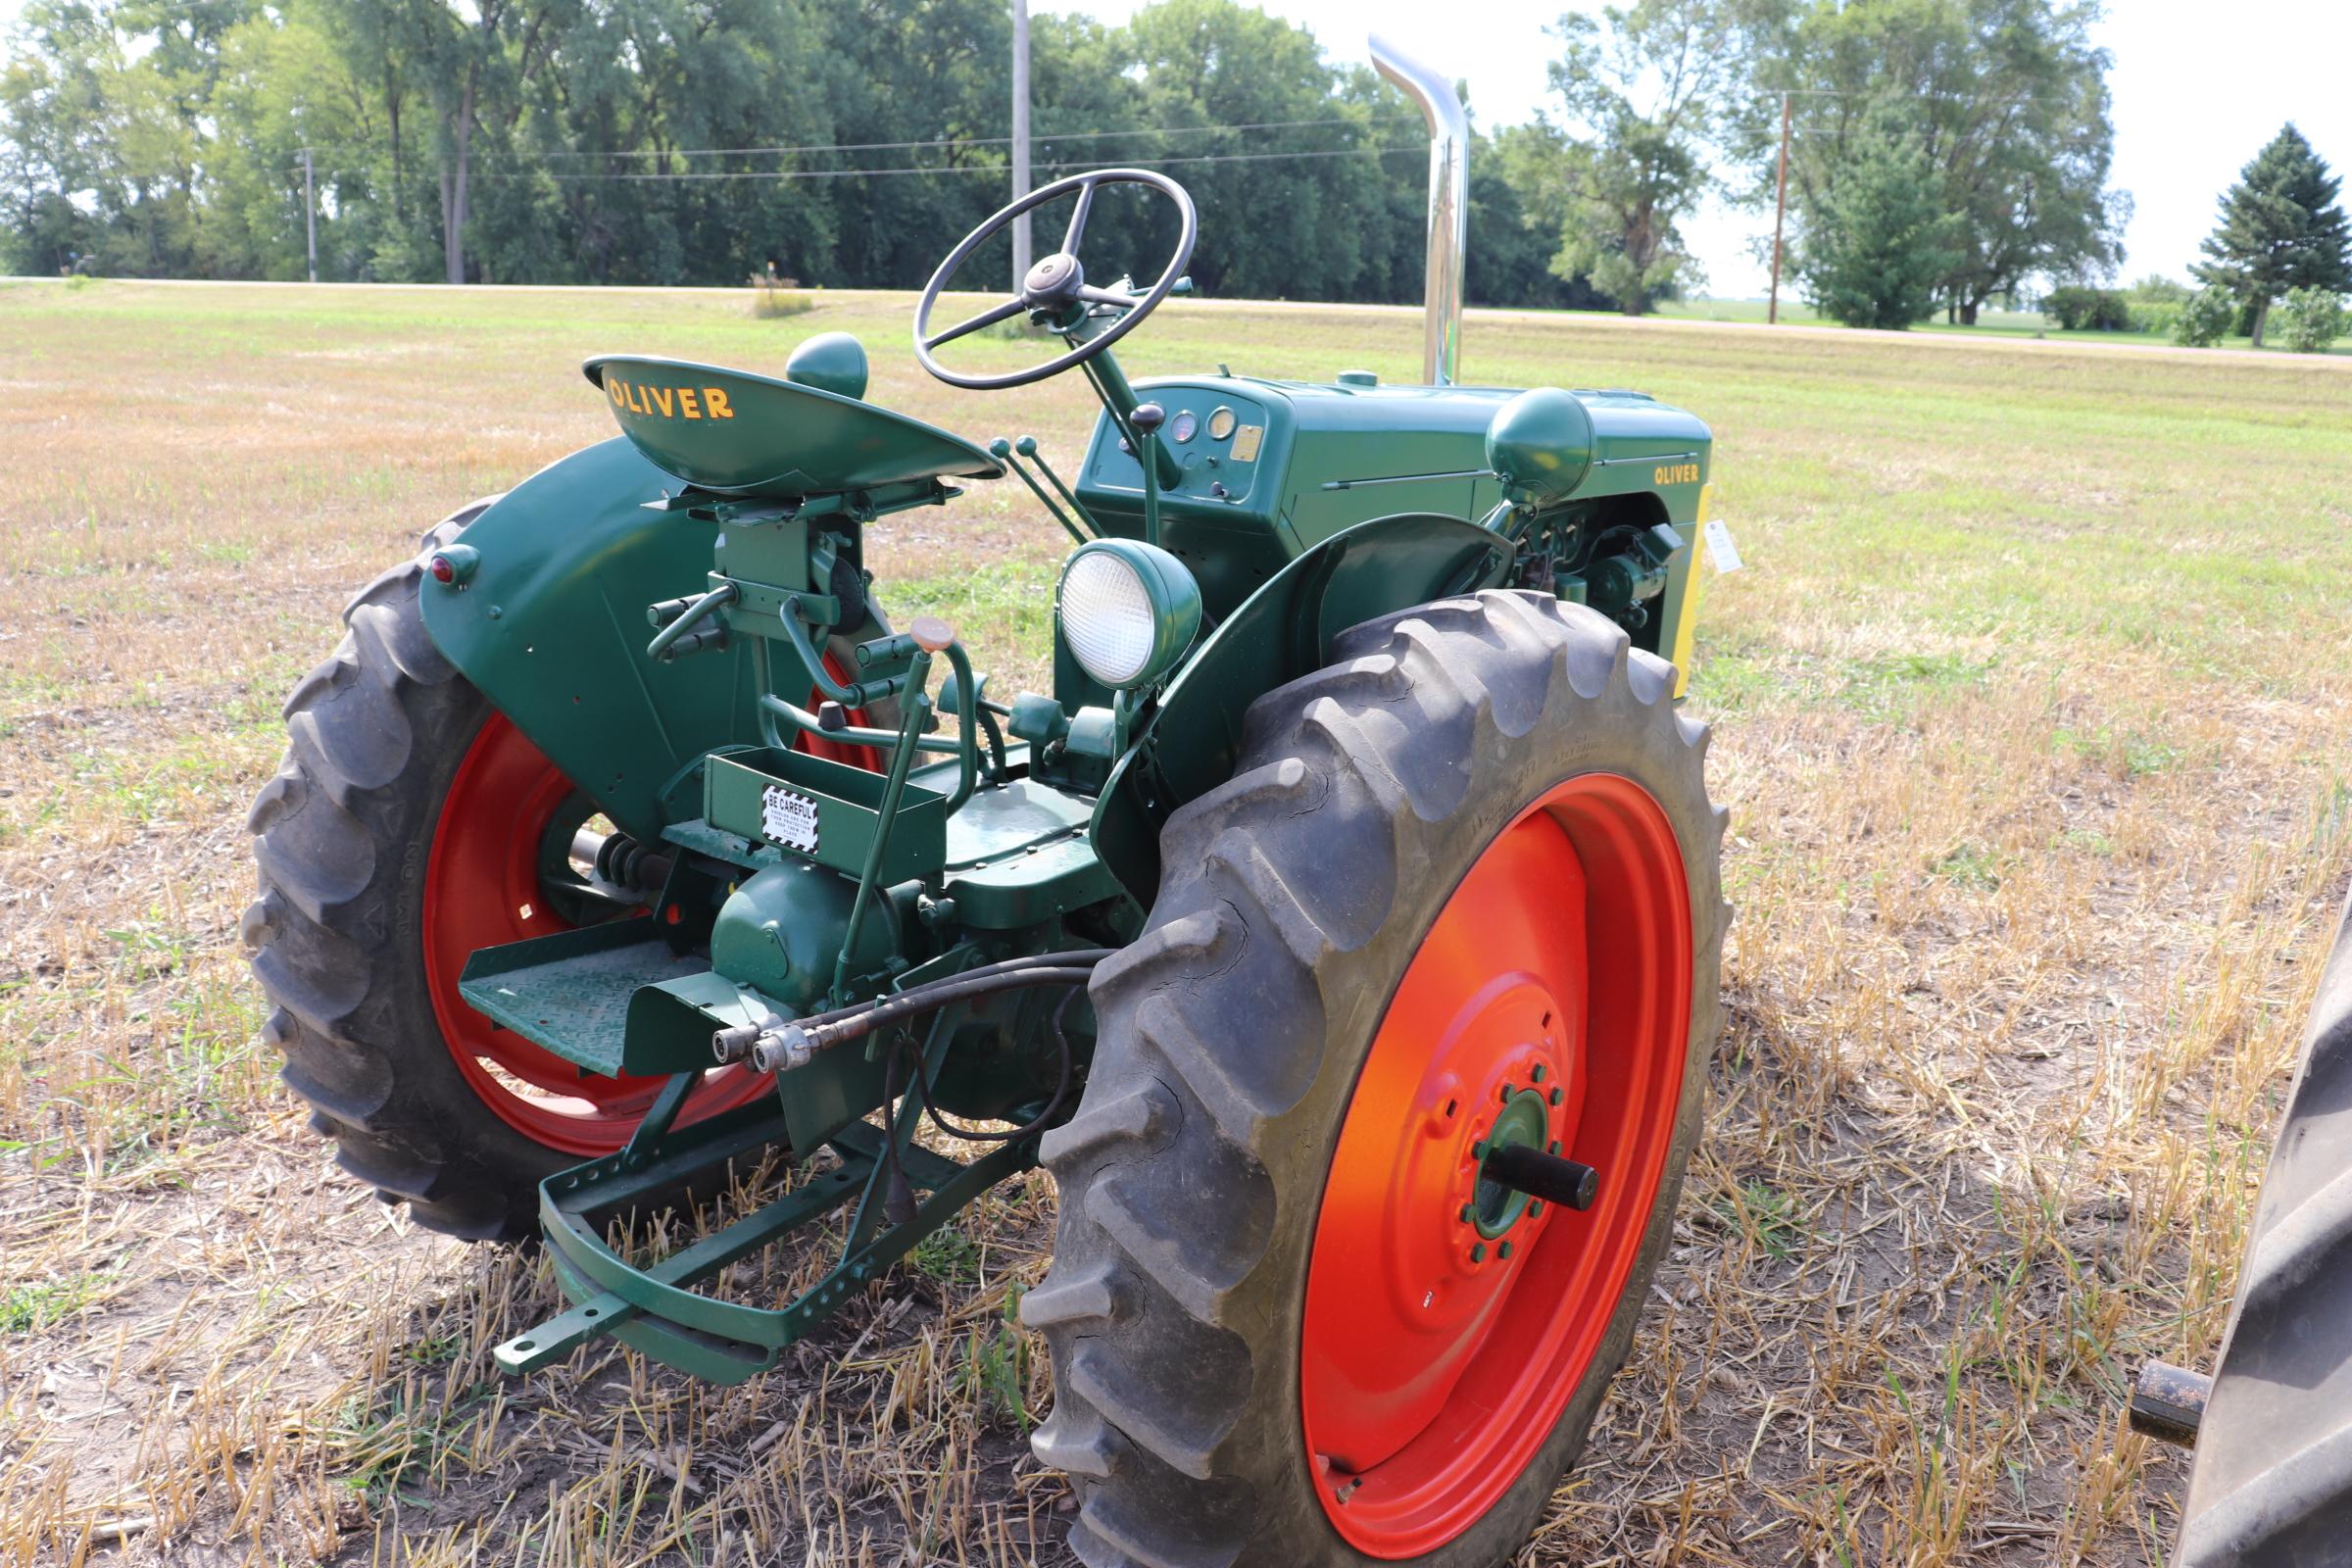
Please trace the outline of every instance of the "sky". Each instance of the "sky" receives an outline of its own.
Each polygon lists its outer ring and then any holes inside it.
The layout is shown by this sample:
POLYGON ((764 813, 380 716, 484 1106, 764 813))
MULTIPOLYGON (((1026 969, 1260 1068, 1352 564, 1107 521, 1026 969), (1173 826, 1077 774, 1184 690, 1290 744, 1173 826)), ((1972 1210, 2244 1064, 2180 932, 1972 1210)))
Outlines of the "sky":
MULTIPOLYGON (((2134 213, 2126 233, 2126 278, 2157 270, 2182 279, 2212 227, 2218 196, 2282 122, 2292 120, 2339 173, 2352 172, 2352 94, 2341 64, 2352 43, 2352 11, 2343 0, 2235 0, 2220 11, 2207 0, 2108 0, 2096 37, 2111 53, 2115 160, 2110 182, 2133 198, 2134 213)), ((1565 10, 1599 11, 1596 0, 1259 0, 1258 8, 1309 27, 1333 60, 1368 61, 1364 37, 1375 31, 1468 86, 1472 109, 1483 127, 1518 122, 1547 104, 1546 64, 1558 47, 1544 28, 1565 10)), ((1686 224, 1686 237, 1705 270, 1707 292, 1722 297, 1762 297, 1768 270, 1753 257, 1754 242, 1770 233, 1771 215, 1733 210, 1717 201, 1686 224)), ((1124 20, 1143 0, 1031 0, 1036 12, 1076 10, 1111 23, 1124 20)), ((23 0, 0 0, 0 27, 12 26, 23 0)))
MULTIPOLYGON (((2352 42, 2352 10, 2341 0, 2233 0, 2225 8, 2177 0, 2108 0, 2096 38, 2114 57, 2109 78, 2116 139, 2111 184, 2132 195, 2135 213, 2126 232, 2126 279, 2156 270, 2184 279, 2202 239, 2212 229, 2218 196, 2265 142, 2291 119, 2338 173, 2352 172, 2352 92, 2342 66, 2352 42)), ((1545 67, 1558 45, 1544 29, 1566 10, 1598 12, 1595 0, 1262 0, 1258 8, 1309 27, 1332 60, 1369 61, 1364 36, 1375 32, 1468 86, 1470 104, 1482 128, 1520 122, 1547 103, 1545 67)), ((1716 202, 1686 225, 1686 238, 1706 270, 1707 292, 1720 297, 1763 297, 1769 273, 1751 255, 1751 244, 1771 231, 1771 213, 1735 212, 1716 202)), ((1109 22, 1123 21, 1140 0, 1033 0, 1033 10, 1078 10, 1109 22)))

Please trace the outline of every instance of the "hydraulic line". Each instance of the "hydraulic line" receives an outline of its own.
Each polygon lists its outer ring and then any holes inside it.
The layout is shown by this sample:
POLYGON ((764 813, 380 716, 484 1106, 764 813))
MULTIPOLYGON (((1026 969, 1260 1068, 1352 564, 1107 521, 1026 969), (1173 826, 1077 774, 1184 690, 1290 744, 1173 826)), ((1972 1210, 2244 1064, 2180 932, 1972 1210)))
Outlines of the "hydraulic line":
POLYGON ((1063 1023, 1070 1004, 1082 994, 1083 987, 1072 986, 1052 1014, 1051 1029, 1058 1054, 1058 1073, 1055 1091, 1045 1106, 1030 1121, 1005 1132, 963 1127, 951 1120, 924 1097, 921 1111, 944 1135, 969 1142, 1010 1142, 1026 1137, 1048 1125, 1068 1097, 1075 1071, 1074 1055, 1063 1023))
POLYGON ((977 979, 957 977, 922 991, 892 998, 864 1011, 827 1023, 811 1025, 788 1023, 780 1033, 788 1039, 797 1030, 805 1039, 805 1049, 812 1053, 859 1039, 882 1028, 951 1004, 1013 990, 1046 985, 1084 985, 1094 969, 1090 966, 1022 969, 977 979))
POLYGON ((1083 984, 1097 964, 1118 950, 1100 948, 1026 956, 1004 960, 911 987, 897 994, 821 1012, 797 1020, 770 1019, 714 1032, 712 1054, 721 1064, 741 1059, 765 1044, 776 1065, 801 1065, 814 1051, 870 1033, 874 1028, 933 1010, 953 1003, 1033 985, 1062 983, 1083 984), (835 1033, 842 1025, 858 1023, 854 1032, 835 1033))

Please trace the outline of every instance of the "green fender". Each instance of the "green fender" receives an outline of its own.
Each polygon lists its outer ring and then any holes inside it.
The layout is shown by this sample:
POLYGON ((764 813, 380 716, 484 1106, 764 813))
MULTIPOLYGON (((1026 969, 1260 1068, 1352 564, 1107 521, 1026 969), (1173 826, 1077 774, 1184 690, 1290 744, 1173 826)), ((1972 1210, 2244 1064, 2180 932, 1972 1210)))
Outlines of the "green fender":
POLYGON ((1158 828, 1177 808, 1230 777, 1237 765, 1246 710, 1259 696, 1326 665, 1334 637, 1348 628, 1392 612, 1502 582, 1515 551, 1511 541, 1470 521, 1446 514, 1405 514, 1356 524, 1304 551, 1235 609, 1186 664, 1112 771, 1100 799, 1090 831, 1098 854, 1131 896, 1149 909, 1159 881, 1158 828))
POLYGON ((425 627, 436 647, 624 832, 651 843, 666 824, 660 799, 664 785, 708 749, 756 737, 754 667, 746 641, 666 663, 647 660, 649 604, 703 592, 713 562, 714 528, 678 514, 644 510, 679 484, 617 436, 561 459, 506 494, 465 528, 461 539, 479 559, 463 584, 441 584, 428 575, 420 586, 425 627))

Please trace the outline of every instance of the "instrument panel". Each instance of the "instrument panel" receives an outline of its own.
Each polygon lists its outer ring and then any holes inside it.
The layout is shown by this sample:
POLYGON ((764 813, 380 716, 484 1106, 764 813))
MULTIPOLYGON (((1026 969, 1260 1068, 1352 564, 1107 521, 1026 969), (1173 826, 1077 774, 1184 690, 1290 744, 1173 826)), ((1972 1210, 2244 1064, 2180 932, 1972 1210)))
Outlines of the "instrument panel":
MULTIPOLYGON (((1166 494, 1201 502, 1240 505, 1252 491, 1269 419, 1264 406, 1235 393, 1232 387, 1160 386, 1150 387, 1143 395, 1160 404, 1167 416, 1157 438, 1176 460, 1182 473, 1166 494)), ((1084 478, 1090 484, 1117 490, 1142 491, 1142 471, 1124 440, 1098 444, 1095 464, 1084 478)))

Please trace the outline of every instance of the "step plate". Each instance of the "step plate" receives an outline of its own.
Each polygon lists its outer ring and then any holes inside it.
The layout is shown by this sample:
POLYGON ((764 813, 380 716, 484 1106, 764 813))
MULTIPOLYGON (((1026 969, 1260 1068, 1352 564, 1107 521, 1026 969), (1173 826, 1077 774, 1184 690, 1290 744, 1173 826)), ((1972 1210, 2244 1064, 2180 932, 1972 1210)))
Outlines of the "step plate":
POLYGON ((476 951, 466 964, 458 989, 473 1008, 544 1049, 591 1072, 612 1077, 621 1075, 628 1003, 640 987, 708 971, 708 960, 678 954, 644 919, 632 918, 476 951))

